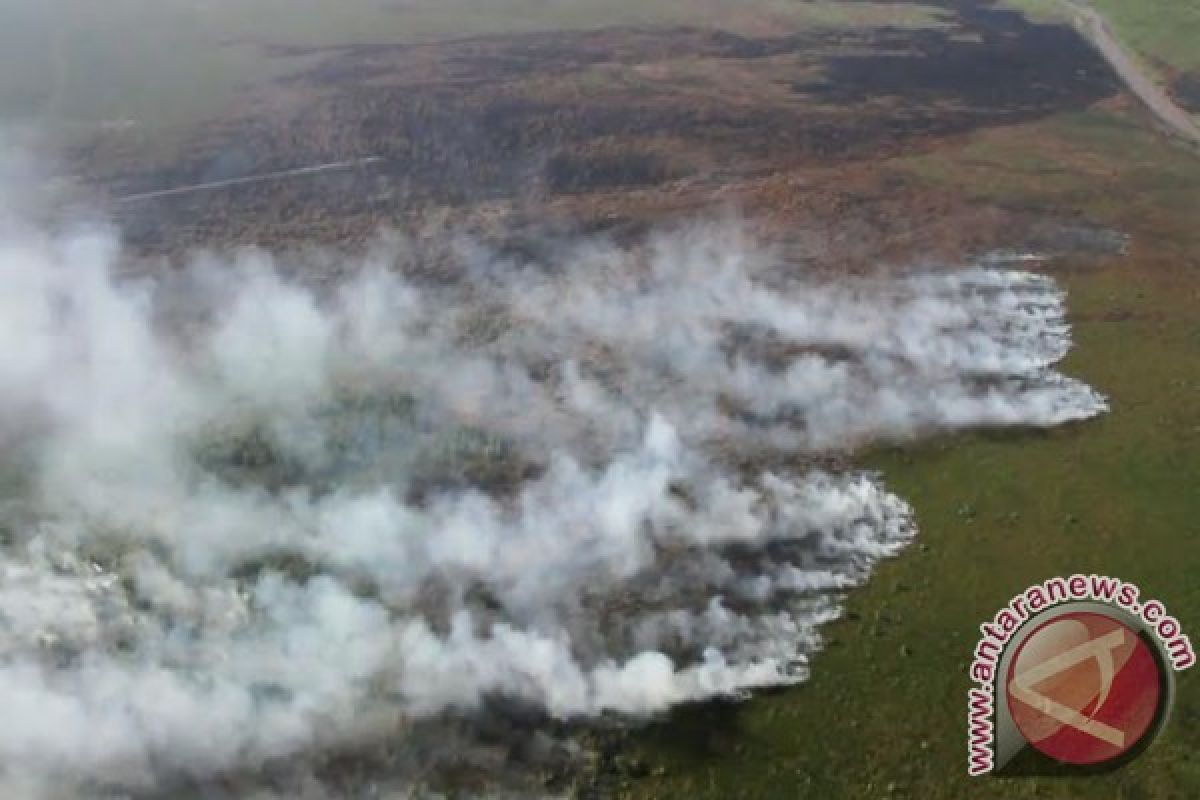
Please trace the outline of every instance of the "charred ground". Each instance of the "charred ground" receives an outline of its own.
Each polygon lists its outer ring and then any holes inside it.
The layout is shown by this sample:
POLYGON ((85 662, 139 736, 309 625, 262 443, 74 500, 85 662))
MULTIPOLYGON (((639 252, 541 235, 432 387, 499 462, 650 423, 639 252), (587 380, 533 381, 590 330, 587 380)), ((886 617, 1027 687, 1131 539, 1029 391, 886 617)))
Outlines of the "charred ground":
MULTIPOLYGON (((1183 486, 1191 420, 1183 392, 1195 391, 1194 278, 1181 245, 1197 195, 1172 155, 1134 124, 1111 125, 1105 116, 1061 116, 1102 103, 1125 119, 1117 80, 1068 27, 1036 24, 983 2, 938 2, 945 13, 936 27, 815 30, 760 37, 692 27, 489 36, 437 44, 276 50, 278 59, 301 57, 315 63, 262 91, 188 139, 185 159, 158 163, 110 138, 78 152, 79 169, 111 196, 371 155, 385 160, 357 170, 115 206, 135 245, 149 252, 178 252, 199 244, 359 243, 382 225, 418 228, 432 219, 478 225, 517 249, 545 247, 544 229, 558 226, 628 230, 726 203, 741 209, 776 233, 805 230, 819 242, 792 242, 799 254, 839 268, 977 253, 1000 245, 1087 255, 1055 267, 1087 266, 1071 283, 1082 338, 1078 365, 1116 398, 1118 412, 1097 437, 980 438, 961 447, 935 443, 917 459, 901 448, 879 459, 919 503, 928 542, 859 595, 806 689, 737 707, 717 705, 682 710, 642 735, 596 735, 600 764, 574 788, 586 796, 769 796, 783 784, 836 795, 959 796, 960 721, 958 664, 976 624, 1010 591, 1054 569, 1118 570, 1078 529, 1097 530, 1129 578, 1178 591, 1184 585, 1179 559, 1160 559, 1115 528, 1125 525, 1168 552, 1191 494, 1183 486), (1126 242, 1106 226, 1134 232, 1133 264, 1096 273, 1090 257, 1115 254, 1126 242), (931 710, 909 741, 893 734, 913 725, 914 707, 931 710), (1166 509, 1158 521, 1125 518, 1160 501, 1166 509), (1131 148, 1142 154, 1116 170, 1131 148)), ((560 754, 520 754, 505 744, 547 723, 506 712, 468 765, 451 764, 461 784, 477 789, 473 764, 539 764, 547 789, 567 789, 578 764, 560 754)), ((1134 797, 1138 775, 1165 793, 1189 786, 1182 733, 1122 787, 1134 797)), ((398 763, 393 752, 339 756, 313 767, 326 781, 398 763)), ((1196 720, 1194 691, 1180 706, 1183 720, 1196 720)), ((1189 612, 1195 597, 1171 594, 1189 612)), ((1073 793, 1062 783, 1049 787, 1059 797, 1073 793)))
MULTIPOLYGON (((363 241, 382 224, 404 227, 436 214, 458 219, 496 218, 614 228, 725 202, 784 220, 872 229, 875 256, 892 230, 911 224, 914 212, 948 205, 935 194, 876 181, 865 165, 877 158, 928 149, 945 137, 1087 107, 1118 92, 1119 85, 1104 63, 1068 27, 1034 24, 1017 14, 974 2, 947 3, 936 27, 815 29, 761 38, 696 27, 487 36, 435 44, 272 49, 277 58, 303 57, 310 66, 269 86, 189 138, 184 159, 160 164, 122 148, 118 140, 99 140, 77 152, 80 169, 112 197, 370 156, 382 159, 359 169, 116 205, 133 244, 149 251, 170 251, 216 242, 278 245, 301 239, 330 242, 363 241)), ((985 239, 988 228, 1013 221, 960 207, 972 236, 985 239)), ((920 246, 968 249, 982 242, 951 242, 935 226, 920 246)))

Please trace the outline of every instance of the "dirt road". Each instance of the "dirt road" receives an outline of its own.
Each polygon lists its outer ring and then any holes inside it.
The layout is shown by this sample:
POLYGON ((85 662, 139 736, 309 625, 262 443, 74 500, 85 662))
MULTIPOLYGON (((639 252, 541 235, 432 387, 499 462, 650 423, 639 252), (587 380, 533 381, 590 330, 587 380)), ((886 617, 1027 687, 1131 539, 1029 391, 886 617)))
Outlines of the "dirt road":
POLYGON ((132 194, 116 198, 116 202, 123 204, 199 192, 219 190, 232 187, 322 173, 348 170, 380 162, 383 158, 374 156, 357 159, 240 177, 132 194))
POLYGON ((1200 125, 1171 99, 1145 71, 1130 52, 1123 46, 1100 12, 1085 3, 1074 0, 1064 0, 1064 4, 1072 13, 1072 20, 1078 30, 1106 59, 1129 89, 1158 119, 1172 133, 1200 146, 1200 125))

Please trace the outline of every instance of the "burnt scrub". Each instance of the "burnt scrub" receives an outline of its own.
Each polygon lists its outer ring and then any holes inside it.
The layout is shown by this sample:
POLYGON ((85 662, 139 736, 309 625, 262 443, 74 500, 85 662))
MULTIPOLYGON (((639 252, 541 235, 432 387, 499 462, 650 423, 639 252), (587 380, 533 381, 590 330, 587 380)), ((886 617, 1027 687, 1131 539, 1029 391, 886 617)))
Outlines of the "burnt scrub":
POLYGON ((433 45, 370 45, 305 51, 319 63, 276 84, 293 98, 285 112, 271 112, 270 94, 198 132, 185 160, 159 167, 130 158, 104 160, 102 147, 82 150, 96 179, 114 196, 268 173, 372 155, 380 161, 347 172, 248 183, 120 207, 135 246, 159 251, 191 242, 276 240, 318 230, 322 239, 354 238, 386 219, 434 206, 468 207, 497 201, 548 202, 561 195, 576 196, 635 189, 702 201, 716 188, 762 173, 833 165, 924 148, 941 137, 1085 107, 1118 92, 1118 83, 1097 55, 1068 27, 1031 24, 1019 15, 976 4, 947 4, 947 26, 925 29, 872 28, 806 31, 767 38, 693 28, 631 29, 479 37, 433 45))
POLYGON ((1193 113, 1200 113, 1200 72, 1193 71, 1183 74, 1177 78, 1171 89, 1173 97, 1179 106, 1193 113))

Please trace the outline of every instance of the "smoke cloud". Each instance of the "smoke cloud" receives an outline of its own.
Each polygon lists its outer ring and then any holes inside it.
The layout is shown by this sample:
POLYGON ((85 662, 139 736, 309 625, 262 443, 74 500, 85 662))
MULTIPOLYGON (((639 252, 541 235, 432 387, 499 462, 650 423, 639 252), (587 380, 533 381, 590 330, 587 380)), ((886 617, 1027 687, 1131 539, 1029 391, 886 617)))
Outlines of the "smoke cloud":
POLYGON ((836 467, 844 454, 871 443, 981 426, 1054 426, 1105 411, 1101 395, 1051 369, 1070 347, 1061 291, 1045 276, 978 268, 832 281, 791 267, 728 223, 676 228, 627 247, 599 238, 554 243, 539 257, 519 257, 451 238, 432 248, 387 236, 366 256, 203 255, 156 279, 116 279, 126 260, 115 231, 100 225, 51 231, 21 215, 7 192, 0 221, 0 655, 0 792, 9 797, 79 797, 110 791, 148 792, 177 780, 203 780, 285 759, 404 736, 407 724, 448 712, 470 714, 499 698, 557 719, 658 713, 680 703, 804 680, 821 624, 838 615, 837 597, 914 536, 911 509, 870 474, 836 467))

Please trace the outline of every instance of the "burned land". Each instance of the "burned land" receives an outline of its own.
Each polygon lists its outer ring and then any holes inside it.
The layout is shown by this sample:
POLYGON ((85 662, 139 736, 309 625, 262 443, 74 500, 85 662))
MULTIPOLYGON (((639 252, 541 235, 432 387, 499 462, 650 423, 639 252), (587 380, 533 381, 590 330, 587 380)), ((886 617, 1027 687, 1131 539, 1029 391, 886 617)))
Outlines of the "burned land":
POLYGON ((1173 85, 1173 94, 1177 103, 1183 108, 1194 113, 1200 113, 1200 72, 1190 72, 1180 75, 1173 85))
POLYGON ((694 27, 493 35, 435 44, 269 49, 274 58, 304 58, 305 67, 247 96, 241 104, 188 137, 182 157, 158 164, 112 135, 77 151, 78 170, 111 197, 132 245, 152 253, 217 243, 285 245, 293 241, 362 242, 382 226, 412 228, 433 218, 483 226, 502 218, 505 227, 640 228, 658 219, 725 205, 789 226, 834 229, 854 242, 861 258, 903 258, 918 251, 953 256, 984 247, 1034 223, 1018 209, 976 209, 892 178, 882 179, 870 165, 887 156, 930 149, 946 137, 1084 108, 1117 93, 1120 85, 1100 58, 1068 27, 1036 24, 986 3, 947 3, 941 25, 925 28, 820 28, 762 38, 694 27), (139 202, 137 193, 279 172, 364 158, 379 160, 327 173, 269 179, 139 202))
MULTIPOLYGON (((770 796, 782 783, 812 793, 962 796, 946 770, 961 757, 960 711, 941 716, 980 610, 1046 563, 1090 565, 1093 537, 1056 535, 1087 520, 1116 548, 1127 475, 1093 468, 1131 454, 1183 498, 1188 470, 1141 456, 1147 433, 1180 448, 1190 428, 1159 408, 1194 388, 1144 349, 1151 340, 1190 354, 1195 287, 1165 289, 1113 272, 1116 261, 1176 263, 1177 231, 1191 229, 1183 173, 1167 156, 1121 162, 1130 142, 1153 151, 1113 73, 1071 28, 1033 23, 988 1, 940 0, 928 25, 831 25, 754 35, 701 25, 476 36, 434 43, 261 48, 288 69, 161 153, 114 129, 73 151, 71 164, 114 216, 128 249, 110 241, 121 278, 137 258, 249 244, 264 249, 192 286, 188 269, 158 276, 153 300, 117 284, 99 298, 127 313, 115 325, 82 327, 53 373, 53 396, 105 403, 88 421, 169 419, 176 408, 146 386, 210 386, 211 374, 178 349, 214 355, 223 383, 193 429, 145 434, 130 484, 181 458, 205 480, 203 498, 181 483, 182 521, 249 498, 263 511, 220 542, 200 523, 168 541, 214 557, 237 610, 251 584, 283 584, 278 609, 309 596, 387 613, 365 621, 361 642, 390 642, 399 619, 419 619, 396 650, 348 677, 342 665, 373 654, 348 648, 341 620, 303 640, 195 628, 219 675, 268 664, 269 680, 250 681, 255 708, 279 709, 305 733, 279 746, 257 723, 196 726, 215 704, 198 703, 146 751, 155 782, 128 789, 122 761, 79 772, 124 796, 377 796, 427 785, 447 795, 770 796), (799 531, 788 540, 750 534, 715 546, 665 537, 629 579, 574 568, 590 547, 567 547, 556 564, 532 531, 587 519, 606 500, 585 481, 607 463, 634 472, 617 486, 641 490, 674 439, 641 435, 641 421, 663 408, 703 459, 660 487, 686 535, 732 524, 707 504, 721 486, 755 486, 769 472, 803 483, 764 482, 762 531, 799 531), (745 629, 726 643, 734 667, 780 658, 806 686, 790 692, 677 692, 662 705, 606 699, 546 704, 526 638, 507 653, 474 649, 485 630, 540 631, 543 611, 582 672, 649 648, 720 673, 703 648, 738 619, 745 629), (474 534, 450 540, 426 569, 412 553, 372 550, 399 529, 351 540, 309 523, 374 509, 340 504, 378 486, 380 514, 474 534), (121 331, 157 332, 161 316, 181 329, 131 381, 116 368, 113 393, 70 383, 82 363, 140 351, 121 331), (922 538, 901 574, 886 563, 840 622, 831 623, 847 589, 912 535, 915 509, 922 538), (404 664, 417 631, 431 644, 455 638, 470 658, 404 664), (328 354, 310 330, 362 332, 334 355, 330 383, 306 384, 328 354), (816 578, 742 596, 713 578, 786 575, 816 578), (376 275, 345 253, 382 240, 400 277, 376 275), (827 497, 852 498, 845 523, 787 518, 827 497), (950 466, 949 434, 979 425, 975 457, 950 466), (330 702, 328 717, 313 716, 304 699, 332 697, 319 663, 355 702, 330 702), (457 563, 483 529, 497 537, 478 567, 457 563), (466 698, 429 691, 444 675, 468 674, 466 698), (1072 323, 1085 343, 1067 375, 1048 370, 1072 345, 1072 323), (835 547, 875 514, 882 539, 835 547), (544 518, 511 515, 526 488, 544 518), (1060 424, 1062 432, 1003 433, 990 427, 1060 424), (1118 412, 1095 427, 1074 424, 1105 410, 1109 391, 1118 412), (876 483, 895 473, 913 507, 876 483), (576 455, 586 469, 567 471, 546 452, 576 455), (1080 490, 1060 504, 1045 475, 1080 490), (1013 269, 1045 257, 1054 278, 1013 269), (784 609, 801 624, 782 633, 771 625, 784 609), (455 633, 455 611, 480 622, 455 633), (410 597, 391 585, 413 572, 410 597), (930 710, 930 722, 912 723, 913 706, 930 710), (458 252, 463 231, 485 240, 458 252)), ((80 573, 113 606, 158 623, 110 549, 96 548, 53 570, 80 573)), ((90 307, 89 284, 49 256, 54 314, 90 307)), ((133 529, 168 529, 158 512, 130 502, 133 529)), ((80 657, 63 645, 47 651, 69 670, 80 657)), ((120 637, 104 655, 122 659, 138 640, 120 637)))

